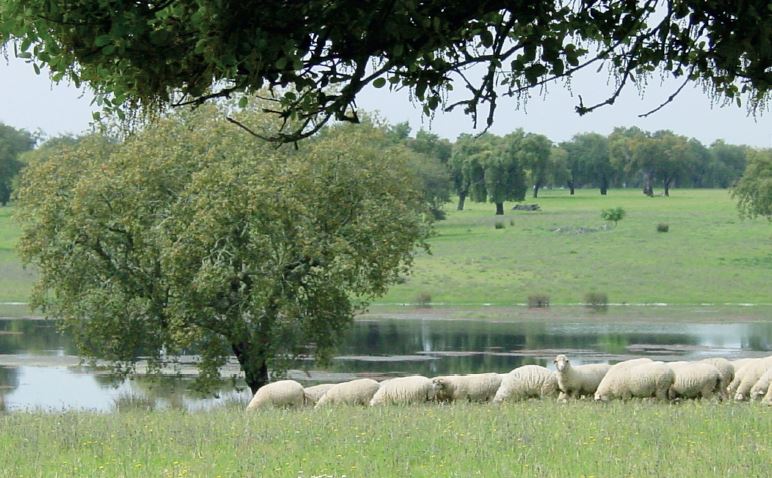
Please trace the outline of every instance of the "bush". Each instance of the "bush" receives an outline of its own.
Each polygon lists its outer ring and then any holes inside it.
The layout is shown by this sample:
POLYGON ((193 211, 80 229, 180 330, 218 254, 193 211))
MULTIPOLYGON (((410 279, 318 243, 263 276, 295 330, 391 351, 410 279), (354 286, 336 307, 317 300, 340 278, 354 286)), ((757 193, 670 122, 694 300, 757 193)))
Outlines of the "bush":
POLYGON ((427 292, 421 292, 416 296, 415 301, 416 305, 420 307, 431 307, 432 298, 431 294, 427 292))
POLYGON ((505 228, 505 224, 503 222, 497 221, 494 226, 495 226, 495 229, 503 229, 505 228))
POLYGON ((621 207, 613 208, 602 210, 601 215, 602 219, 607 220, 605 221, 613 222, 616 228, 617 223, 625 217, 626 211, 621 207))
POLYGON ((657 232, 668 232, 669 230, 669 224, 665 223, 659 223, 657 226, 657 232))
POLYGON ((155 400, 147 396, 129 392, 126 392, 113 399, 115 409, 119 412, 131 412, 140 411, 147 412, 155 410, 155 400))
POLYGON ((550 304, 550 300, 549 295, 540 293, 538 294, 533 294, 528 296, 528 308, 548 308, 550 304))
POLYGON ((593 310, 598 311, 603 311, 607 310, 608 306, 608 297, 606 293, 592 291, 585 294, 585 306, 593 310))
POLYGON ((511 225, 509 226, 514 226, 515 224, 515 223, 514 219, 511 219, 509 223, 511 225))

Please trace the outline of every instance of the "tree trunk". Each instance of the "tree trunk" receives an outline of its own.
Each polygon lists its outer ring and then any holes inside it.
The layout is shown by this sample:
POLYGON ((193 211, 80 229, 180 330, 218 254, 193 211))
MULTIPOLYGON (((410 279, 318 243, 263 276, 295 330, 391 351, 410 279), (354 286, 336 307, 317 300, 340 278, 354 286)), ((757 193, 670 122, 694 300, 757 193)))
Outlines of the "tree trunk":
POLYGON ((458 211, 462 211, 464 209, 464 205, 467 193, 465 191, 459 193, 459 198, 457 208, 458 211))
POLYGON ((503 202, 496 202, 496 215, 504 215, 504 209, 503 202))
POLYGON ((607 179, 604 175, 602 178, 601 176, 600 187, 600 194, 605 196, 607 193, 608 185, 608 181, 607 179))
POLYGON ((664 182, 664 195, 667 197, 669 197, 669 190, 672 179, 665 179, 664 182))
POLYGON ((643 193, 649 197, 653 197, 653 190, 652 177, 651 173, 645 172, 643 176, 643 193))
POLYGON ((258 389, 269 382, 267 364, 264 356, 256 351, 254 347, 247 343, 242 343, 238 344, 232 344, 232 349, 241 367, 245 374, 245 380, 254 395, 258 389))
POLYGON ((533 198, 537 198, 538 197, 538 193, 540 186, 539 184, 534 184, 533 189, 533 198))
POLYGON ((568 184, 567 184, 570 190, 570 195, 572 195, 572 197, 575 193, 575 187, 573 181, 569 181, 568 184))

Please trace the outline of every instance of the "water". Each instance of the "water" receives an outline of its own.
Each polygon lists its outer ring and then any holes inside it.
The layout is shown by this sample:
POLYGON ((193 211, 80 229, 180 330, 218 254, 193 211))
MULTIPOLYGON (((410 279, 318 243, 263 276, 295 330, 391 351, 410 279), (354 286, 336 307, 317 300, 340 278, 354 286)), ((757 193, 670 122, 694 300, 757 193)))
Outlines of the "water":
MULTIPOLYGON (((772 317, 768 311, 755 312, 751 317, 738 313, 692 311, 672 317, 659 313, 590 315, 565 311, 526 314, 505 311, 489 315, 489 319, 472 318, 476 313, 437 310, 426 313, 409 312, 370 316, 356 322, 329 367, 319 367, 310 362, 298 364, 289 376, 308 384, 330 381, 341 381, 364 376, 378 379, 407 374, 437 375, 459 373, 504 372, 525 364, 536 364, 550 367, 555 354, 566 353, 574 363, 612 362, 643 356, 666 360, 689 360, 712 356, 732 358, 769 355, 772 348, 772 317)), ((247 388, 225 384, 215 397, 196 396, 187 389, 187 379, 175 378, 156 381, 141 378, 128 381, 117 380, 104 373, 79 366, 71 341, 57 332, 53 323, 39 320, 0 319, 0 393, 8 410, 39 409, 50 410, 83 409, 109 411, 138 401, 150 407, 207 408, 229 402, 248 400, 250 394, 247 388)))

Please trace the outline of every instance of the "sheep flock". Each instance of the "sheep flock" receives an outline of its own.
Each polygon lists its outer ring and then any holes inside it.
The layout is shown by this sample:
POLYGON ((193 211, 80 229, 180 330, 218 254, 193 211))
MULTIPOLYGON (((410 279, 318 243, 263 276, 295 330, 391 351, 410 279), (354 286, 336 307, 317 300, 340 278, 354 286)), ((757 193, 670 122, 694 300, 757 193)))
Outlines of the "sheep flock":
POLYGON ((555 371, 536 365, 524 365, 504 374, 488 373, 464 375, 450 375, 431 378, 416 376, 393 378, 380 382, 367 378, 335 384, 322 384, 304 388, 300 383, 292 380, 283 380, 271 383, 260 388, 247 406, 247 410, 277 407, 312 407, 319 408, 335 405, 379 406, 397 404, 406 405, 430 402, 446 403, 457 401, 502 403, 532 399, 554 399, 563 402, 573 399, 593 399, 600 402, 637 398, 664 401, 679 401, 689 399, 755 401, 772 406, 772 356, 731 361, 723 358, 711 358, 694 361, 664 362, 643 358, 633 359, 614 364, 593 364, 573 365, 566 355, 561 354, 554 359, 555 371))

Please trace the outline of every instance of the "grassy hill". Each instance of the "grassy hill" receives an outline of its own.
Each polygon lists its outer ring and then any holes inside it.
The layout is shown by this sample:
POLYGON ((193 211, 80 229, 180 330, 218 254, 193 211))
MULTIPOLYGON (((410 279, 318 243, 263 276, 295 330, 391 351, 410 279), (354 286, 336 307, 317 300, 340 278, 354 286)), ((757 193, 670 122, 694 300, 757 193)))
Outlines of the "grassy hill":
MULTIPOLYGON (((667 303, 671 304, 772 303, 772 225, 764 219, 745 221, 738 218, 734 203, 726 190, 673 190, 671 197, 645 197, 637 190, 612 190, 604 198, 595 190, 579 190, 573 198, 564 190, 545 190, 537 200, 528 198, 527 203, 538 203, 542 210, 534 212, 512 211, 508 202, 506 216, 494 216, 494 205, 469 203, 463 212, 448 204, 448 219, 437 223, 431 254, 417 257, 413 274, 376 302, 382 304, 415 303, 419 295, 431 296, 431 303, 460 306, 485 304, 508 305, 525 303, 530 294, 548 295, 552 304, 581 303, 589 291, 606 293, 611 303, 667 303), (601 210, 617 206, 625 208, 627 215, 616 227, 606 224, 600 217, 601 210), (668 224, 670 232, 657 232, 658 223, 668 224), (496 230, 497 221, 503 228, 496 230)), ((26 301, 34 276, 22 268, 13 249, 20 233, 11 218, 12 208, 0 208, 0 302, 26 301)))

